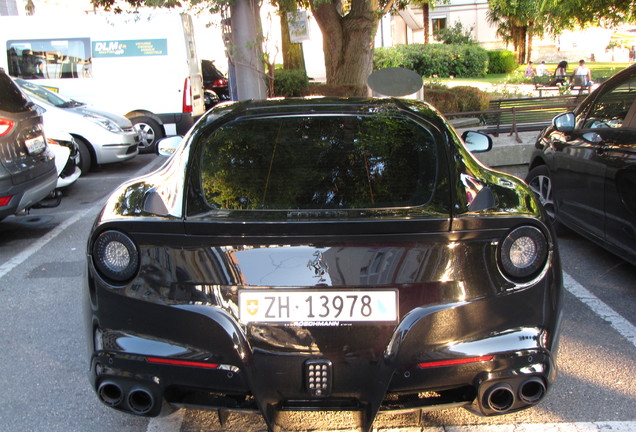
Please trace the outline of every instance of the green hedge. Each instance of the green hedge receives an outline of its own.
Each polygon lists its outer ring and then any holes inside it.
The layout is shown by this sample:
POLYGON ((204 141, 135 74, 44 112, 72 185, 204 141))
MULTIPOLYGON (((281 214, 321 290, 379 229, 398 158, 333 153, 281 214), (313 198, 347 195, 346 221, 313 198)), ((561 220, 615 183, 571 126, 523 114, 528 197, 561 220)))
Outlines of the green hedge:
POLYGON ((293 97, 298 97, 303 95, 309 84, 309 81, 307 76, 303 70, 295 69, 289 70, 279 69, 275 69, 274 76, 274 92, 276 96, 293 97))
POLYGON ((488 73, 497 74, 510 73, 516 70, 518 66, 515 55, 512 51, 504 50, 495 50, 493 51, 488 51, 489 63, 488 73))
POLYGON ((446 88, 445 87, 424 87, 424 100, 436 107, 440 112, 444 113, 474 111, 483 111, 487 109, 490 99, 489 94, 475 87, 469 86, 459 86, 451 88, 446 88))
POLYGON ((474 44, 460 45, 434 44, 409 44, 407 45, 399 45, 389 48, 376 48, 374 56, 374 69, 378 69, 394 67, 400 67, 412 70, 425 77, 437 76, 442 77, 454 76, 459 77, 481 77, 486 75, 488 68, 488 54, 486 50, 474 44))

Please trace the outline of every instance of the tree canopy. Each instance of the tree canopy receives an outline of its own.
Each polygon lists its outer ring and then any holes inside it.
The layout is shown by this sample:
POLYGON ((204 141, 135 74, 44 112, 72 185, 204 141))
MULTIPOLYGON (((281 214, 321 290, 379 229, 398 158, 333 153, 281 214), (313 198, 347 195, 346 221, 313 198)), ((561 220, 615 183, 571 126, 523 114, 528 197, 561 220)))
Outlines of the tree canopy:
MULTIPOLYGON (((366 95, 366 80, 372 69, 375 36, 380 18, 391 10, 399 10, 410 4, 428 11, 429 5, 445 3, 449 0, 269 0, 282 11, 291 10, 298 6, 310 9, 322 32, 327 84, 348 87, 352 95, 366 95)), ((506 41, 511 42, 518 53, 518 61, 524 63, 531 55, 531 37, 546 32, 557 34, 563 30, 594 24, 614 25, 624 22, 636 22, 636 0, 489 0, 489 20, 498 26, 498 33, 506 41)), ((146 6, 172 8, 190 5, 214 13, 228 8, 232 0, 91 0, 94 5, 117 11, 119 1, 134 7, 146 6)))
POLYGON ((601 25, 612 26, 629 22, 636 22, 636 1, 630 0, 489 0, 489 21, 498 26, 498 33, 504 41, 511 42, 518 53, 518 61, 523 64, 530 58, 532 36, 541 35, 546 32, 556 35, 564 30, 591 25, 601 25))
POLYGON ((541 0, 539 13, 547 28, 553 34, 557 34, 565 29, 570 29, 578 27, 584 27, 591 24, 612 26, 623 23, 632 23, 636 22, 636 1, 632 0, 541 0))

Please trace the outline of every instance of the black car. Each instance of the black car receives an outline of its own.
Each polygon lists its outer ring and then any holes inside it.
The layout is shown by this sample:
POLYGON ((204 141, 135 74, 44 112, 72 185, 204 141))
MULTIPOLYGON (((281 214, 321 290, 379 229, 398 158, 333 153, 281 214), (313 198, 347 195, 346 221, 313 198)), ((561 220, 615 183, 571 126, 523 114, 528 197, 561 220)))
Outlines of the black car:
POLYGON ((57 172, 55 166, 53 153, 48 149, 45 137, 42 131, 42 119, 34 104, 27 99, 7 74, 0 67, 0 220, 33 206, 45 198, 55 189, 57 181, 57 172))
POLYGON ((202 60, 201 65, 203 80, 205 107, 208 109, 221 102, 225 102, 231 99, 227 77, 215 66, 214 61, 208 60, 202 60))
MULTIPOLYGON (((90 380, 101 401, 111 407, 139 415, 156 416, 167 406, 196 406, 223 411, 261 411, 270 430, 278 430, 284 410, 355 410, 359 429, 369 432, 377 413, 463 406, 485 415, 501 414, 533 406, 542 399, 555 380, 555 364, 562 291, 561 269, 552 231, 538 199, 520 179, 487 169, 475 159, 453 129, 433 108, 422 102, 388 99, 303 99, 222 103, 203 116, 176 149, 161 141, 160 150, 173 155, 160 170, 124 184, 112 194, 97 220, 89 237, 86 318, 90 349, 90 380)), ((469 149, 488 150, 491 138, 472 132, 464 136, 469 149)))
POLYGON ((636 66, 632 65, 606 81, 581 102, 575 110, 555 117, 552 125, 541 133, 536 143, 526 180, 542 201, 550 217, 557 225, 563 225, 590 239, 636 266, 636 66))

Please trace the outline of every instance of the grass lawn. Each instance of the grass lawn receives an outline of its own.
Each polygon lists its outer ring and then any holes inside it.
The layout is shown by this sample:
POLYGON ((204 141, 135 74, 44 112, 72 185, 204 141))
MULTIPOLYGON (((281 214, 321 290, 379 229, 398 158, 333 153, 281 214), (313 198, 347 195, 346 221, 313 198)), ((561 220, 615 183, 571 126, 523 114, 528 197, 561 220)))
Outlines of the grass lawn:
MULTIPOLYGON (((586 62, 586 66, 590 69, 593 77, 597 77, 608 78, 617 72, 631 65, 631 63, 607 62, 586 62)), ((578 61, 576 62, 568 63, 568 73, 572 73, 578 65, 578 61)), ((557 68, 557 63, 545 63, 549 71, 553 71, 557 68)), ((518 73, 524 74, 525 72, 526 65, 520 65, 517 70, 518 73)), ((534 64, 535 68, 538 64, 534 64)))
MULTIPOLYGON (((494 84, 498 84, 531 82, 530 78, 525 80, 524 75, 526 65, 520 65, 516 71, 510 74, 489 74, 485 77, 473 78, 457 78, 463 81, 474 82, 484 82, 494 84)), ((591 71, 593 79, 604 78, 608 78, 614 74, 630 65, 632 63, 606 62, 586 62, 586 64, 591 71)), ((568 73, 572 73, 577 65, 578 67, 578 62, 568 63, 568 73)), ((553 71, 556 69, 557 63, 546 63, 548 70, 553 71)), ((451 80, 448 78, 442 78, 434 80, 443 84, 451 80)))

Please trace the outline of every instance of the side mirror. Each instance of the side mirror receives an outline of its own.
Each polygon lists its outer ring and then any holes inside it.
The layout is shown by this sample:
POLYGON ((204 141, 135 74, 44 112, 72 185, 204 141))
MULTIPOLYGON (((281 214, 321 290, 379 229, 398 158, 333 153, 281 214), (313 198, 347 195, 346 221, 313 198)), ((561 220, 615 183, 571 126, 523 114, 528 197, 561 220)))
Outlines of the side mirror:
POLYGON ((565 133, 569 133, 573 131, 575 126, 575 116, 573 112, 568 112, 555 116, 552 122, 554 127, 557 131, 565 133))
POLYGON ((156 149, 157 149, 157 155, 169 157, 176 151, 182 141, 183 137, 181 136, 173 136, 169 137, 163 138, 157 141, 156 149))
POLYGON ((479 132, 473 131, 467 131, 462 134, 462 138, 465 143, 468 150, 474 153, 485 152, 492 150, 492 141, 491 137, 485 134, 479 132))

